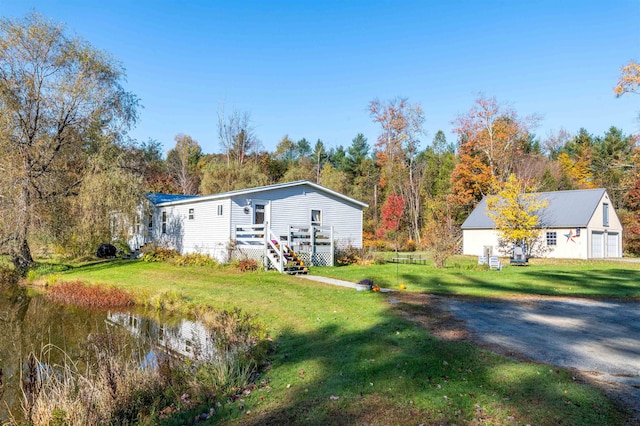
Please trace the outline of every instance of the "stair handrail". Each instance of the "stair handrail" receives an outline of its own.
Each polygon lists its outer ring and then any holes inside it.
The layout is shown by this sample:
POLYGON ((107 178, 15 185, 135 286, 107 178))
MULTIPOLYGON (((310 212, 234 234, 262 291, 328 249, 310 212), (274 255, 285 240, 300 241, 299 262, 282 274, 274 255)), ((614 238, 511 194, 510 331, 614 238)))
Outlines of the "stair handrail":
POLYGON ((277 252, 278 256, 276 260, 278 264, 274 265, 279 272, 284 273, 284 264, 283 245, 278 237, 273 233, 272 229, 268 225, 268 221, 265 224, 265 231, 266 245, 265 245, 267 253, 269 253, 269 247, 271 247, 277 252), (273 241, 276 241, 275 245, 273 241))

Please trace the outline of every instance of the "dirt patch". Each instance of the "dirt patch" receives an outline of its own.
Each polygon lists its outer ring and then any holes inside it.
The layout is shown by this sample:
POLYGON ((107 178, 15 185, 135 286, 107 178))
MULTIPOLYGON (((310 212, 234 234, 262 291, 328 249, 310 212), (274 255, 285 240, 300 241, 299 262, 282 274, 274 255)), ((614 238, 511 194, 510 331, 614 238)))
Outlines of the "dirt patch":
POLYGON ((395 292, 391 298, 390 301, 407 319, 420 325, 428 330, 433 335, 443 340, 450 341, 457 341, 470 340, 470 334, 465 327, 465 322, 455 318, 448 308, 446 301, 442 297, 424 293, 404 292, 395 292))

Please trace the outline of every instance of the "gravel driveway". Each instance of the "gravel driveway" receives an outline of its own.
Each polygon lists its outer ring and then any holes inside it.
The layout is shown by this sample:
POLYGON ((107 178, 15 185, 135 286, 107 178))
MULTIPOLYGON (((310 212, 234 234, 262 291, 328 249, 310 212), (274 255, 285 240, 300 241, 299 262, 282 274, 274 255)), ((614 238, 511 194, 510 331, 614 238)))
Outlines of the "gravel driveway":
POLYGON ((582 299, 569 299, 541 298, 513 301, 448 300, 450 311, 456 319, 463 321, 477 343, 500 349, 502 353, 514 355, 531 360, 576 370, 602 383, 608 384, 607 390, 635 410, 635 418, 640 420, 640 302, 598 301, 582 299))

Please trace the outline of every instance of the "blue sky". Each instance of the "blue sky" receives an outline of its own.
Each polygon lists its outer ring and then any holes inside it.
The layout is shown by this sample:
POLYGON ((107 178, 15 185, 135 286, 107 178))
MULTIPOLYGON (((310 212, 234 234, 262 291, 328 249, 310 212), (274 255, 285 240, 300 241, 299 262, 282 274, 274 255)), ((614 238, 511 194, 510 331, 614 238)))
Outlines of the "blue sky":
POLYGON ((455 140, 450 122, 469 109, 480 92, 514 108, 522 116, 538 113, 544 118, 535 132, 541 139, 562 127, 573 134, 581 127, 599 136, 614 124, 627 133, 639 133, 640 95, 631 95, 616 99, 612 91, 619 74, 619 67, 631 60, 640 60, 640 0, 602 1, 282 1, 44 0, 0 0, 0 15, 20 17, 32 10, 68 25, 79 36, 121 60, 128 73, 126 88, 141 99, 140 121, 130 136, 141 141, 156 139, 170 150, 175 135, 183 132, 198 140, 206 153, 221 152, 217 137, 217 112, 220 105, 250 112, 257 135, 265 148, 271 151, 286 133, 293 139, 323 140, 328 147, 348 146, 357 133, 364 133, 372 145, 379 133, 366 108, 372 99, 388 100, 400 96, 422 105, 426 115, 424 146, 442 129, 450 142, 455 140))

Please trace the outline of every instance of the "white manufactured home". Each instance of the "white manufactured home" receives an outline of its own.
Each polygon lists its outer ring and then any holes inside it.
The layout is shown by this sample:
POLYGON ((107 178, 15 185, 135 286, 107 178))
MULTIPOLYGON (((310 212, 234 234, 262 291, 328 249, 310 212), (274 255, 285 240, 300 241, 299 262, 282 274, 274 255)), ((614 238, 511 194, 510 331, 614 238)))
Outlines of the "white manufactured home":
MULTIPOLYGON (((622 257, 622 226, 605 189, 587 189, 536 193, 537 199, 546 200, 548 205, 538 213, 540 225, 540 244, 545 257, 553 258, 593 259, 622 257)), ((489 254, 497 254, 500 246, 498 232, 492 219, 488 216, 486 199, 483 199, 476 207, 462 225, 463 235, 463 254, 481 256, 489 254)))
POLYGON ((150 194, 151 209, 146 229, 142 230, 130 240, 131 249, 137 249, 150 241, 183 253, 205 253, 221 262, 244 256, 264 262, 265 266, 284 271, 293 258, 305 265, 333 265, 335 249, 350 246, 362 248, 362 214, 366 204, 337 192, 308 181, 297 181, 204 196, 184 196, 161 194, 150 194))

